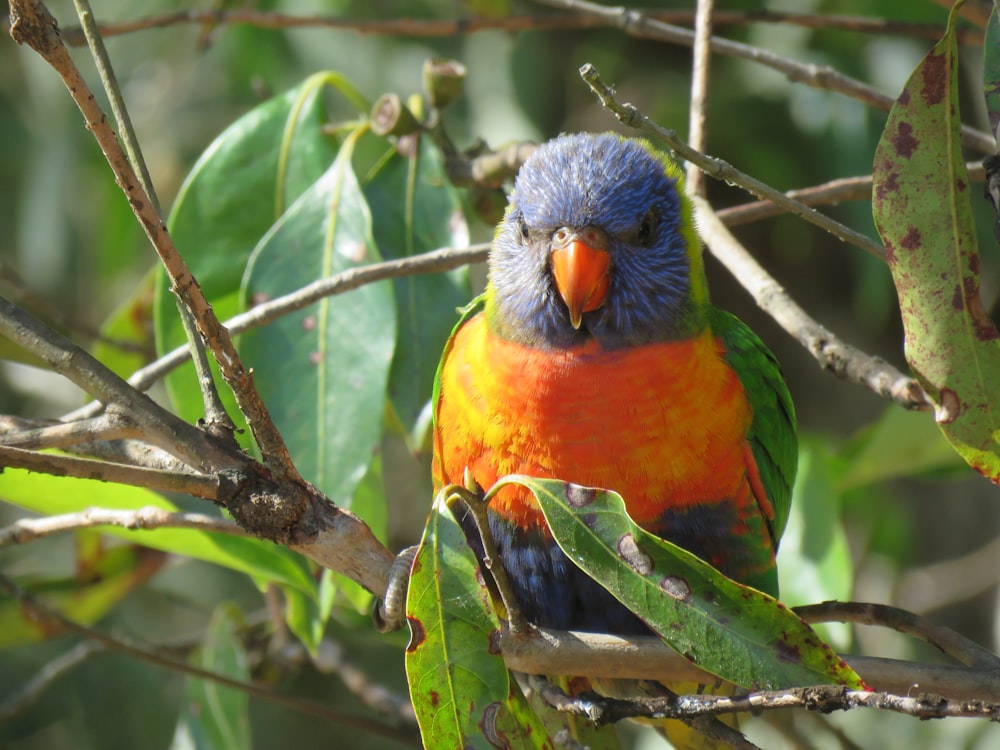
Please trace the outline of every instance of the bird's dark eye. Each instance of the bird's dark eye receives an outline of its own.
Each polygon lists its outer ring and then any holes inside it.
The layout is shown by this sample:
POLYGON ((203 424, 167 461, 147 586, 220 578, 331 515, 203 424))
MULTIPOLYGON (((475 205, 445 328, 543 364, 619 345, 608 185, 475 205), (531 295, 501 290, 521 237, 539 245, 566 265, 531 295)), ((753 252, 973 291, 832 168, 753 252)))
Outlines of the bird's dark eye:
POLYGON ((530 238, 530 230, 525 220, 522 218, 519 222, 519 226, 520 236, 522 243, 528 242, 530 238))
POLYGON ((652 209, 649 210, 635 230, 635 241, 641 245, 648 245, 652 240, 656 231, 657 218, 652 209))

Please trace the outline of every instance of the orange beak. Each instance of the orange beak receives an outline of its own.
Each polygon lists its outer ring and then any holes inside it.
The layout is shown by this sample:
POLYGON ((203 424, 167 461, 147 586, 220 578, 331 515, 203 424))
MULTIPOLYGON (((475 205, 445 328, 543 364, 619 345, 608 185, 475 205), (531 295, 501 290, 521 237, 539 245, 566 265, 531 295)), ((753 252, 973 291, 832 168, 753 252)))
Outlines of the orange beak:
POLYGON ((552 267, 557 289, 567 307, 574 330, 580 328, 583 313, 597 309, 604 304, 609 282, 610 255, 606 250, 594 247, 594 242, 586 243, 578 235, 574 235, 564 244, 552 251, 552 267))

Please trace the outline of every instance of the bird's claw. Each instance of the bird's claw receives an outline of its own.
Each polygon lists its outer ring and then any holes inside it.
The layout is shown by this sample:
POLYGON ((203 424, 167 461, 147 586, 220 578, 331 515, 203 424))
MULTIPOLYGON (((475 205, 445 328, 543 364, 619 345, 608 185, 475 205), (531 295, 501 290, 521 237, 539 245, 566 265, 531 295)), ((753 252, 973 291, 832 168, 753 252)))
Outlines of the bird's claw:
POLYGON ((397 556, 390 567, 388 584, 384 596, 376 601, 372 615, 375 626, 378 631, 384 633, 390 632, 400 629, 405 622, 406 616, 405 607, 411 567, 417 551, 418 546, 411 546, 402 550, 397 556))

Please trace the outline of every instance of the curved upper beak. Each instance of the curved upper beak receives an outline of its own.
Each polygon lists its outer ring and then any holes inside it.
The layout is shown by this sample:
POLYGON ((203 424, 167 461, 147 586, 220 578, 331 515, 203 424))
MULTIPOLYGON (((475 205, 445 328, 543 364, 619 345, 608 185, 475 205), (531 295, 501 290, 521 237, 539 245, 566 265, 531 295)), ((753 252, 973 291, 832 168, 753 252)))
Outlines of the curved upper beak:
POLYGON ((567 307, 574 329, 579 329, 584 312, 595 310, 604 304, 609 282, 610 258, 607 233, 593 226, 577 230, 562 228, 553 235, 552 246, 552 269, 557 289, 567 307))

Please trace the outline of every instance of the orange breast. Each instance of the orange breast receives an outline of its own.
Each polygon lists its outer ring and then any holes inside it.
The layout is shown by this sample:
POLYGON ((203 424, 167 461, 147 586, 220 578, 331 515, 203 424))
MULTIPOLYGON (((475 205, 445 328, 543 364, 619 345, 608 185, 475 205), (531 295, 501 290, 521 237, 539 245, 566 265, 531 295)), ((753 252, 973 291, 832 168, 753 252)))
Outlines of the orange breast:
MULTIPOLYGON (((724 361, 721 344, 707 332, 692 339, 609 351, 592 344, 567 350, 529 348, 490 337, 482 313, 461 327, 442 369, 435 438, 434 476, 437 483, 461 483, 467 466, 480 486, 488 489, 498 478, 515 472, 615 490, 623 495, 632 518, 644 525, 662 515, 667 509, 748 497, 746 432, 753 416, 739 380, 724 361)), ((497 495, 492 507, 526 527, 541 521, 529 492, 510 486, 497 495)))

